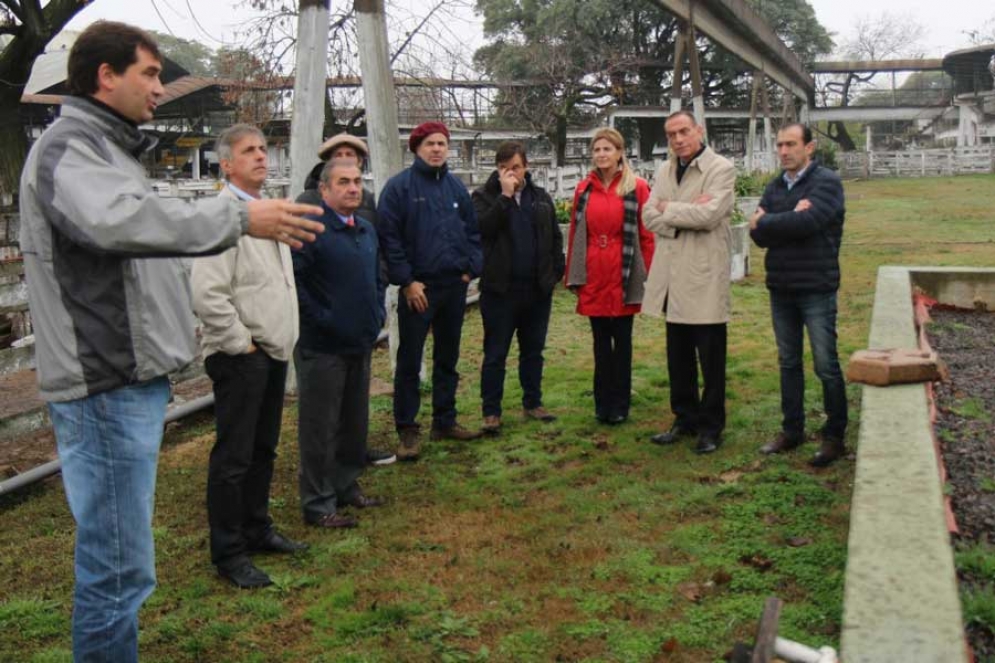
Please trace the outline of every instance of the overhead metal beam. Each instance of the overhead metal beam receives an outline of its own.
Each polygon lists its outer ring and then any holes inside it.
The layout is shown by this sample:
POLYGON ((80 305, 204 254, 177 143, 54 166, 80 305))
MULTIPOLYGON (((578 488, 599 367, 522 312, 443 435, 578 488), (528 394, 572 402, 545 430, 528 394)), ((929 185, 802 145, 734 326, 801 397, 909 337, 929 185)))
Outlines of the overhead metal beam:
MULTIPOLYGON (((809 108, 809 122, 830 121, 907 121, 919 119, 931 119, 942 114, 952 107, 945 106, 891 107, 849 106, 847 107, 809 108)), ((624 117, 647 118, 665 118, 671 110, 662 106, 622 107, 615 108, 609 115, 609 125, 614 126, 616 119, 624 117)), ((708 108, 706 114, 707 119, 750 119, 750 109, 720 108, 708 108)))
POLYGON ((692 12, 690 3, 694 2, 693 19, 695 29, 708 37, 718 45, 742 60, 752 68, 761 70, 769 77, 796 96, 809 102, 814 96, 814 82, 798 58, 780 39, 763 19, 742 0, 652 0, 653 3, 684 21, 690 20, 692 12))
POLYGON ((826 61, 813 63, 810 69, 813 74, 826 73, 864 73, 887 72, 924 71, 937 71, 942 70, 943 59, 893 59, 891 60, 869 60, 826 61))

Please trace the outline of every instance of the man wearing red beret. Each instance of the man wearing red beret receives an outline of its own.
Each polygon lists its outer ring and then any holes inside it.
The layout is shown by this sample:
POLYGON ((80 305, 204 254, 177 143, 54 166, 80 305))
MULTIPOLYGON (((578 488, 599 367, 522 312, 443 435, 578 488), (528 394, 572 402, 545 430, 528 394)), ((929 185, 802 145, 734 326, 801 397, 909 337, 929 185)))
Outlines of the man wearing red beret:
POLYGON ((381 251, 386 261, 390 283, 399 286, 403 297, 399 300, 397 313, 400 338, 394 380, 394 418, 400 441, 397 455, 399 460, 416 460, 420 451, 420 433, 417 417, 420 406, 419 375, 425 341, 430 327, 433 335, 432 404, 432 439, 470 440, 480 435, 461 427, 456 420, 455 396, 458 383, 457 365, 468 283, 482 272, 482 255, 476 213, 467 189, 446 167, 450 135, 446 126, 438 122, 426 122, 416 127, 410 135, 409 147, 416 156, 413 165, 390 179, 382 190, 379 202, 381 251))

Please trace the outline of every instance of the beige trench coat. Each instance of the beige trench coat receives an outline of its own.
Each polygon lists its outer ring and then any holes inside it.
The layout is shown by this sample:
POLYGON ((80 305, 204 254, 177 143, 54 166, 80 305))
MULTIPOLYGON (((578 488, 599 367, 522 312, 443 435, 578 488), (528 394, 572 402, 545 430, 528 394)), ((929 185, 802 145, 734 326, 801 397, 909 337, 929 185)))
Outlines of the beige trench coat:
POLYGON ((677 157, 672 157, 658 170, 650 197, 644 207, 643 218, 645 227, 656 235, 656 246, 651 268, 647 278, 642 308, 644 314, 663 317, 665 301, 667 309, 666 317, 669 322, 685 324, 707 324, 728 323, 730 316, 731 231, 730 222, 733 208, 736 171, 732 163, 707 147, 688 167, 679 186, 676 180, 677 157), (709 194, 713 199, 704 205, 692 202, 702 194, 709 194), (661 200, 669 201, 665 212, 658 212, 657 203, 661 200))

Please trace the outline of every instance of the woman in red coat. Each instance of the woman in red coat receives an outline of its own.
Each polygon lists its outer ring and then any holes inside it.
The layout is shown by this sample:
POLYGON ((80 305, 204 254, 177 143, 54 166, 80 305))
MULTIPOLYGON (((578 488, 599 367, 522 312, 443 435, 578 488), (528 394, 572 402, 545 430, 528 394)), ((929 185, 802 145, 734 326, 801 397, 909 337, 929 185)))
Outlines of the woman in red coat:
POLYGON ((590 318, 595 358, 594 391, 596 417, 601 423, 618 424, 626 420, 630 407, 633 317, 640 309, 645 279, 649 269, 654 247, 653 235, 643 227, 642 209, 651 192, 647 182, 634 174, 625 158, 623 137, 615 129, 606 128, 596 131, 591 143, 594 168, 575 190, 568 246, 566 284, 578 297, 577 312, 590 318))

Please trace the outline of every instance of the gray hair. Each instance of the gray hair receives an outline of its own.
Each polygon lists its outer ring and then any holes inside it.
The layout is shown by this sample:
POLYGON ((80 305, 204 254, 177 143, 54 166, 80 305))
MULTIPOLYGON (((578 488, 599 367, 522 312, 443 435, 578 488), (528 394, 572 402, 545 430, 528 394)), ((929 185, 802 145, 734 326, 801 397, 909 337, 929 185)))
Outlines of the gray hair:
POLYGON ((258 128, 252 125, 242 123, 236 124, 224 130, 218 137, 215 144, 215 151, 217 152, 219 160, 231 160, 233 147, 237 143, 247 136, 256 136, 263 140, 265 145, 266 139, 262 131, 258 128))
POLYGON ((320 174, 320 182, 328 186, 331 175, 331 173, 335 168, 344 167, 355 167, 362 172, 359 160, 347 157, 340 157, 329 159, 324 165, 320 174))

